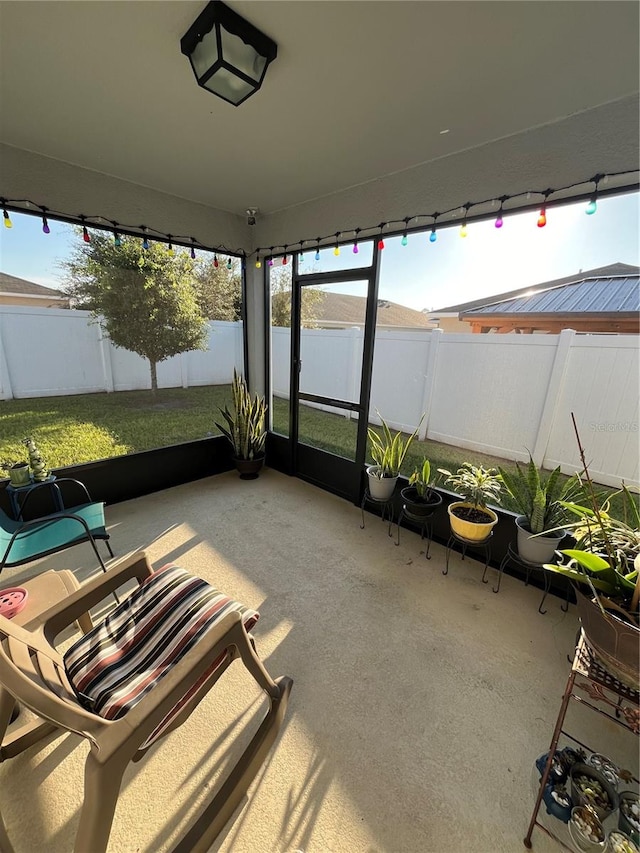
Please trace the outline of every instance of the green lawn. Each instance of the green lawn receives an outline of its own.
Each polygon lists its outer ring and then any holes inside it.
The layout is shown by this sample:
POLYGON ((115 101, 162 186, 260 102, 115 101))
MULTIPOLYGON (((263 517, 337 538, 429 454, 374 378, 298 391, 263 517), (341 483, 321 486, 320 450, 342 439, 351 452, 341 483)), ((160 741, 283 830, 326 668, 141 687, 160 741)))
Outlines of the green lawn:
MULTIPOLYGON (((219 433, 214 421, 220 419, 218 408, 231 403, 230 385, 219 385, 181 389, 161 389, 152 397, 150 390, 13 400, 0 403, 0 459, 27 459, 26 450, 19 442, 23 437, 32 435, 48 467, 55 468, 195 440, 219 433)), ((357 421, 307 407, 301 407, 299 433, 302 442, 348 458, 354 458, 357 421)), ((514 463, 495 457, 428 440, 423 442, 415 441, 409 451, 402 471, 407 477, 425 456, 430 459, 433 471, 440 467, 455 470, 464 460, 490 467, 514 468, 514 463)), ((288 435, 288 400, 275 399, 273 418, 275 431, 288 435)), ((506 508, 516 509, 506 494, 501 504, 506 508)), ((620 513, 621 503, 616 502, 613 507, 614 514, 620 513)))

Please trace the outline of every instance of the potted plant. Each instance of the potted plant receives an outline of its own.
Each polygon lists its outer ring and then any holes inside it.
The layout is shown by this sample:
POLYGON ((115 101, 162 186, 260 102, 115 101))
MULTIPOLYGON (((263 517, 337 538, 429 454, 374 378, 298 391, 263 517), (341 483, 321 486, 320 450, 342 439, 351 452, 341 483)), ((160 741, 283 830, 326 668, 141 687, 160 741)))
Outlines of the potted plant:
POLYGON ((405 509, 405 514, 410 518, 421 520, 432 515, 442 502, 442 497, 435 489, 431 477, 431 468, 430 461, 425 457, 421 468, 416 467, 410 477, 408 486, 401 490, 401 496, 405 509))
POLYGON ((18 461, 7 459, 0 464, 1 468, 6 471, 9 476, 10 484, 15 487, 23 486, 31 483, 30 474, 29 463, 25 461, 18 461))
POLYGON ((561 526, 567 516, 567 510, 563 503, 575 499, 581 485, 575 476, 563 481, 559 466, 545 479, 530 455, 529 463, 525 467, 516 462, 516 471, 512 473, 500 467, 499 471, 504 486, 515 502, 520 514, 515 520, 517 531, 517 546, 519 556, 528 563, 541 565, 552 560, 554 554, 566 532, 561 526))
POLYGON ((482 466, 477 466, 465 461, 455 474, 445 469, 438 469, 440 473, 446 476, 445 485, 451 485, 464 500, 449 504, 448 511, 452 532, 463 539, 474 542, 481 542, 488 538, 498 520, 497 514, 486 506, 488 502, 499 503, 501 484, 499 472, 494 468, 487 469, 482 466))
POLYGON ((576 521, 566 525, 576 540, 576 547, 560 551, 568 561, 563 564, 545 564, 544 568, 567 577, 574 582, 578 612, 587 641, 606 668, 617 678, 637 690, 640 685, 640 514, 635 496, 624 484, 618 494, 623 495, 626 519, 620 520, 609 515, 609 500, 602 502, 596 492, 590 476, 573 415, 572 416, 583 468, 585 505, 566 503, 565 507, 577 517, 576 521))
POLYGON ((403 461, 410 446, 417 435, 422 419, 414 432, 405 440, 402 433, 398 432, 393 437, 387 424, 378 412, 382 427, 382 436, 371 427, 367 428, 370 445, 370 451, 374 464, 367 467, 367 471, 369 486, 369 492, 372 499, 382 501, 389 500, 393 494, 403 461))
POLYGON ((220 410, 226 422, 226 426, 216 422, 217 426, 230 442, 234 451, 234 461, 242 479, 256 479, 264 463, 264 452, 266 437, 265 423, 266 409, 265 398, 250 394, 244 377, 238 374, 234 368, 234 373, 232 385, 233 411, 229 411, 228 406, 220 410))

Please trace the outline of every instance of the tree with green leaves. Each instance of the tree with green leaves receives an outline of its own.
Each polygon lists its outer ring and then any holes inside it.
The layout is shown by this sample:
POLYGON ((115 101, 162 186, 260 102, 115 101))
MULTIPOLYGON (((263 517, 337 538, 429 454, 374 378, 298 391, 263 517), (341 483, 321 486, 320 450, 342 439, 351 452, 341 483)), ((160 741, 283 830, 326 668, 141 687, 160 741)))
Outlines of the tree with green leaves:
POLYGON ((215 266, 214 258, 209 255, 205 258, 199 258, 196 263, 194 273, 195 277, 194 284, 197 299, 204 316, 211 320, 218 320, 234 322, 240 320, 242 315, 242 302, 241 269, 239 258, 230 258, 231 263, 229 267, 226 259, 219 259, 218 266, 215 266))
POLYGON ((85 243, 79 230, 79 240, 69 259, 62 263, 67 272, 66 293, 75 300, 76 307, 89 310, 114 345, 136 353, 149 361, 152 393, 157 390, 157 364, 174 355, 191 350, 206 349, 207 323, 198 303, 194 287, 194 263, 186 252, 173 253, 165 244, 149 241, 149 249, 144 249, 139 238, 120 236, 120 245, 116 246, 111 235, 92 231, 90 243, 85 243))
MULTIPOLYGON (((269 271, 269 278, 271 291, 272 325, 278 327, 291 327, 291 298, 292 286, 291 271, 288 266, 272 266, 269 271)), ((301 308, 301 320, 303 328, 316 328, 319 311, 326 297, 325 292, 317 288, 308 286, 303 289, 301 308)))

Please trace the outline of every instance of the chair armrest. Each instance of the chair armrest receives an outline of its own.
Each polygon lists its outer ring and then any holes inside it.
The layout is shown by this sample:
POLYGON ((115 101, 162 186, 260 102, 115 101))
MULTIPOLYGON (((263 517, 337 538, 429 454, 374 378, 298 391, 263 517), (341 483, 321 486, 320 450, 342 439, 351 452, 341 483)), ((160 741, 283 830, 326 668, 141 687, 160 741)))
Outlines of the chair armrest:
POLYGON ((67 504, 64 499, 60 487, 62 483, 71 483, 81 491, 83 500, 75 501, 74 505, 81 503, 89 503, 93 502, 86 486, 80 481, 70 478, 61 478, 57 479, 33 484, 31 489, 26 493, 22 501, 18 500, 18 505, 22 514, 32 494, 36 493, 41 487, 46 487, 49 491, 58 493, 60 504, 66 508, 67 504))
POLYGON ((77 521, 84 529, 86 536, 89 541, 93 542, 93 536, 89 527, 85 519, 72 513, 64 513, 58 512, 24 522, 19 522, 19 527, 15 530, 10 539, 6 549, 0 561, 0 566, 4 566, 5 561, 8 560, 11 550, 16 539, 29 528, 38 527, 49 521, 55 521, 63 519, 69 519, 77 521))
POLYGON ((53 645, 56 636, 63 630, 129 580, 135 579, 140 583, 154 572, 144 551, 134 551, 114 563, 103 573, 84 584, 76 591, 41 614, 36 623, 41 626, 49 643, 53 645))

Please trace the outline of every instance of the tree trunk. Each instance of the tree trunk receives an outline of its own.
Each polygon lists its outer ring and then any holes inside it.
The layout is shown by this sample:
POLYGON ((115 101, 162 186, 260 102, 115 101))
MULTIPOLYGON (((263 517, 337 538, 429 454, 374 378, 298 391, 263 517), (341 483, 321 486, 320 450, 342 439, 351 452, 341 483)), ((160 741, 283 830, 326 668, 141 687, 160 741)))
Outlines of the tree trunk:
POLYGON ((150 366, 151 382, 151 386, 152 394, 155 395, 158 389, 157 378, 157 362, 149 360, 150 366))

